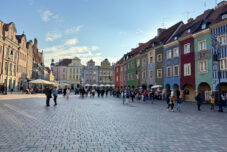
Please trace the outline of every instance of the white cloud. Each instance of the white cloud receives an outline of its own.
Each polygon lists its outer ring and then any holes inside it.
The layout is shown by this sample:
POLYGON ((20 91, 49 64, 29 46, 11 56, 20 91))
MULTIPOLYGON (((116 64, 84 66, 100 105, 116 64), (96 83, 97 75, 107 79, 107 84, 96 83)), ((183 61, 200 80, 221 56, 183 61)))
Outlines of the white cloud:
POLYGON ((91 49, 93 51, 98 50, 100 48, 97 46, 92 46, 91 49))
POLYGON ((78 43, 78 39, 76 38, 72 38, 74 39, 70 39, 65 42, 65 45, 74 45, 78 43))
POLYGON ((62 37, 63 36, 59 33, 55 32, 48 32, 46 35, 45 41, 50 42, 51 42, 62 37))
MULTIPOLYGON (((54 61, 58 61, 59 59, 66 58, 72 58, 76 56, 80 58, 83 64, 85 65, 88 60, 92 59, 98 64, 100 63, 102 59, 101 55, 103 54, 99 53, 96 53, 94 54, 92 49, 94 49, 94 47, 83 46, 79 46, 63 45, 56 45, 58 46, 53 46, 48 48, 44 48, 44 54, 45 64, 49 65, 50 63, 52 58, 56 60, 54 61)), ((97 45, 95 48, 99 48, 97 45)))
POLYGON ((80 26, 76 26, 65 30, 65 34, 74 34, 80 32, 80 31, 83 26, 84 25, 78 25, 80 26))
POLYGON ((47 10, 41 11, 43 10, 39 11, 40 12, 41 18, 43 22, 47 22, 53 19, 54 20, 59 22, 62 21, 59 15, 53 13, 49 10, 47 10))

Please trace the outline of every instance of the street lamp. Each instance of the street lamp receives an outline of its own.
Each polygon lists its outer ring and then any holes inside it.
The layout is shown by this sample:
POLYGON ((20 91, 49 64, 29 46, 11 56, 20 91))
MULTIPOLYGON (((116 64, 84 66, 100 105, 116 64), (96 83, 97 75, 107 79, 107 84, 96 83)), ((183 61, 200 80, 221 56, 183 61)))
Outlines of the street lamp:
POLYGON ((216 48, 217 52, 215 52, 214 57, 214 61, 217 61, 218 63, 218 102, 219 108, 218 112, 223 112, 223 108, 221 94, 221 81, 220 83, 221 76, 220 61, 221 63, 220 56, 221 56, 220 51, 220 45, 219 41, 215 38, 216 48))
MULTIPOLYGON (((7 72, 6 75, 7 75, 5 83, 6 88, 5 89, 5 95, 7 95, 7 91, 8 87, 7 88, 8 83, 7 85, 8 81, 8 69, 10 57, 8 56, 7 60, 8 62, 7 61, 6 72, 7 72)), ((13 55, 13 51, 11 49, 10 55, 13 55)))

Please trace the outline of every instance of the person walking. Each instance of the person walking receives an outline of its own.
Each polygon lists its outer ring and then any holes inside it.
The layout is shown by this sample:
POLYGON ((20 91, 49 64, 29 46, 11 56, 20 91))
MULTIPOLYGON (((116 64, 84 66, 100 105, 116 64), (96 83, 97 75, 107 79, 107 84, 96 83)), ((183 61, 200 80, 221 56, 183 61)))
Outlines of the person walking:
POLYGON ((172 99, 170 95, 167 100, 168 107, 167 108, 168 112, 170 110, 172 103, 172 99))
POLYGON ((121 94, 123 95, 121 95, 123 100, 123 105, 125 103, 126 97, 126 91, 122 91, 122 93, 121 94))
POLYGON ((171 98, 171 111, 174 112, 174 109, 175 99, 173 95, 171 98))
POLYGON ((68 89, 64 88, 63 91, 63 97, 67 96, 66 95, 66 90, 68 89))
POLYGON ((180 98, 178 99, 177 100, 177 111, 179 111, 180 113, 182 106, 182 99, 180 98))
POLYGON ((52 98, 52 94, 51 96, 52 92, 52 89, 49 87, 47 87, 44 92, 45 92, 46 98, 46 106, 49 107, 50 106, 49 101, 50 103, 50 98, 52 98))
POLYGON ((54 103, 55 107, 57 105, 57 101, 58 91, 57 87, 55 85, 53 93, 54 99, 53 98, 55 105, 54 103))
POLYGON ((133 101, 134 103, 135 94, 133 89, 130 93, 132 103, 133 101))
POLYGON ((201 108, 202 101, 202 97, 200 91, 197 96, 195 98, 197 103, 198 111, 201 111, 200 106, 201 108))
POLYGON ((214 108, 215 100, 213 94, 210 99, 211 106, 211 110, 215 111, 214 110, 214 108))
POLYGON ((66 93, 66 99, 69 100, 70 90, 71 89, 67 88, 66 93))
POLYGON ((107 88, 105 92, 107 98, 108 95, 108 90, 107 88))
POLYGON ((129 103, 130 93, 127 89, 126 94, 126 103, 128 104, 129 103))

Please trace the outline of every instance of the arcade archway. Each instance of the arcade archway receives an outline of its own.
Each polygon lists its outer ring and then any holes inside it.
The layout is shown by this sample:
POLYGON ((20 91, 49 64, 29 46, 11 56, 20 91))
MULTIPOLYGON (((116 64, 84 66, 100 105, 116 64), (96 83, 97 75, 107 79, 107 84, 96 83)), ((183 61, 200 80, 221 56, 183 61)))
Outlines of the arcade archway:
POLYGON ((200 92, 202 96, 203 102, 209 102, 210 97, 212 93, 211 90, 211 88, 208 83, 202 82, 204 83, 200 83, 198 87, 198 91, 200 92))
POLYGON ((196 97, 195 89, 191 86, 193 85, 187 84, 183 86, 183 92, 184 100, 187 101, 195 101, 195 95, 196 97))

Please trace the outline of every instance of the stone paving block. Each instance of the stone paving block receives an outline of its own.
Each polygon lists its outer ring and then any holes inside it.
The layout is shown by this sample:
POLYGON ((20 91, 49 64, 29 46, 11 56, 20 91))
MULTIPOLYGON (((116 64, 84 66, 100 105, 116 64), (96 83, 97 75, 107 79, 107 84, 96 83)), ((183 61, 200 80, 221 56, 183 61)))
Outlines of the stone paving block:
POLYGON ((91 99, 89 98, 81 99, 77 96, 71 96, 69 102, 60 96, 58 99, 58 106, 54 107, 51 99, 51 107, 45 107, 45 98, 32 98, 0 101, 0 113, 4 106, 4 112, 0 116, 0 152, 20 152, 24 151, 29 152, 33 151, 40 152, 83 152, 81 151, 90 152, 154 152, 204 152, 225 152, 227 148, 226 140, 227 136, 226 128, 227 126, 227 113, 210 112, 209 105, 202 105, 202 112, 197 112, 195 103, 183 103, 183 107, 182 112, 170 112, 166 110, 166 101, 155 101, 154 104, 137 102, 123 105, 121 99, 111 97, 105 98, 97 98, 91 99), (7 108, 6 104, 16 107, 17 111, 7 108), (36 119, 31 119, 33 117, 36 119))

